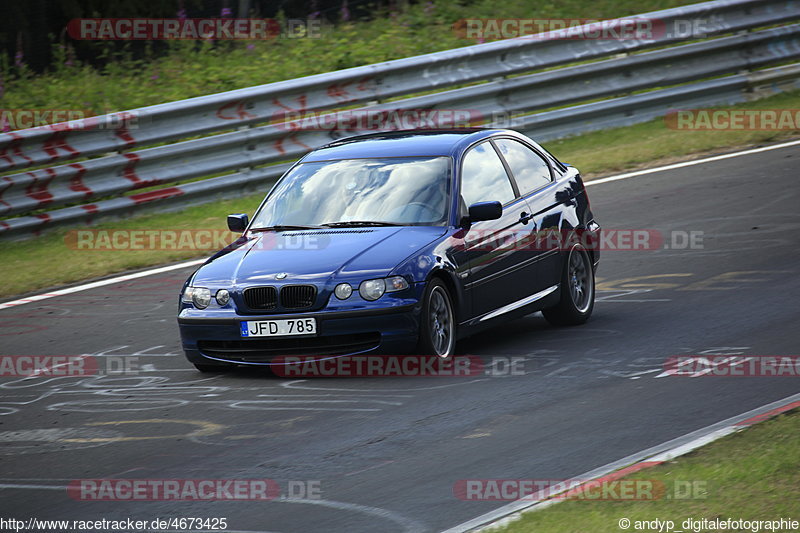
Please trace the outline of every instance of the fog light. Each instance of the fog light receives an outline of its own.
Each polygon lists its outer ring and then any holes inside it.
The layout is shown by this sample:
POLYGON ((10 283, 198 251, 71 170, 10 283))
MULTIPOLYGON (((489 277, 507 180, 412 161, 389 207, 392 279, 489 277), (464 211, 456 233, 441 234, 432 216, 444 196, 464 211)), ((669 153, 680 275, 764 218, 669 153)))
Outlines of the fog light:
POLYGON ((350 297, 353 291, 351 286, 347 283, 341 283, 336 286, 334 292, 335 296, 340 300, 344 300, 350 297))
POLYGON ((219 289, 216 294, 216 300, 219 305, 224 307, 230 300, 230 295, 229 291, 224 289, 219 289))

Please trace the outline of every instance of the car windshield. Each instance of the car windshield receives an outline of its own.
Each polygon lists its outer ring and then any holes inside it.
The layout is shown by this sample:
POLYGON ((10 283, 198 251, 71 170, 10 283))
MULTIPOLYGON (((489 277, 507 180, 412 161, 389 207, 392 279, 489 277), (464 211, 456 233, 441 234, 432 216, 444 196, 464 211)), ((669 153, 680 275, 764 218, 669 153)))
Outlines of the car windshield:
POLYGON ((450 159, 446 157, 415 157, 406 158, 357 159, 302 163, 296 166, 277 184, 254 219, 251 229, 293 226, 441 225, 446 222, 450 187, 450 159))

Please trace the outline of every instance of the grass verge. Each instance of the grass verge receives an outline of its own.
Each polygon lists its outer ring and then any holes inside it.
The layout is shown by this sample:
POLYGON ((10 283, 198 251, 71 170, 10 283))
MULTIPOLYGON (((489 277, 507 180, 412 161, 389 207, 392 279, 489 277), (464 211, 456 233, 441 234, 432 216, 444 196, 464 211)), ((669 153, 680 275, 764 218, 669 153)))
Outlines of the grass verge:
MULTIPOLYGON (((709 531, 709 528, 699 529, 697 524, 685 527, 683 522, 688 519, 701 520, 728 519, 759 520, 800 519, 800 411, 795 410, 719 440, 667 463, 627 476, 624 480, 642 480, 658 482, 668 489, 665 493, 674 497, 640 501, 590 501, 586 498, 566 501, 539 511, 523 514, 522 518, 503 527, 491 530, 499 533, 567 533, 641 531, 653 531, 654 519, 674 521, 673 531, 709 531), (704 489, 674 493, 669 488, 684 485, 687 481, 704 489), (626 529, 619 526, 622 518, 630 520, 630 527, 626 529), (686 494, 685 499, 675 497, 686 494)), ((743 529, 728 529, 728 531, 747 531, 743 529)))
MULTIPOLYGON (((589 177, 635 168, 644 165, 653 166, 710 152, 784 140, 800 135, 800 131, 685 131, 669 129, 661 118, 643 124, 591 133, 544 144, 558 157, 574 165, 589 177)), ((68 230, 58 230, 33 240, 3 243, 0 249, 0 272, 5 282, 0 288, 1 298, 132 269, 210 255, 216 249, 194 250, 80 250, 68 244, 68 230)), ((225 214, 236 212, 253 212, 264 195, 259 194, 184 209, 180 212, 145 215, 125 220, 98 224, 94 228, 105 230, 204 230, 225 231, 225 214)), ((752 109, 800 109, 800 90, 733 107, 752 109)))

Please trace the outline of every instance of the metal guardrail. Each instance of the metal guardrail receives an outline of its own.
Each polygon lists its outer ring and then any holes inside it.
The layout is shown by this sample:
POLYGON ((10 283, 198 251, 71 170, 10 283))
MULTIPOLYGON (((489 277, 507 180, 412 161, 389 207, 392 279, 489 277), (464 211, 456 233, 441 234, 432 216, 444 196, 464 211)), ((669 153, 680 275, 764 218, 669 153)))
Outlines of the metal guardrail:
POLYGON ((787 90, 800 89, 800 65, 791 65, 745 74, 736 75, 675 88, 656 91, 571 107, 566 109, 514 119, 508 127, 524 132, 535 133, 537 139, 543 141, 564 137, 573 134, 578 127, 581 132, 585 132, 632 125, 663 116, 667 110, 679 108, 687 109, 723 105, 730 105, 749 101, 753 92, 762 95, 787 90))
POLYGON ((790 84, 800 76, 795 65, 745 74, 741 73, 800 58, 800 23, 747 31, 800 20, 800 0, 718 0, 635 16, 659 21, 664 30, 657 39, 601 41, 548 39, 546 34, 499 41, 117 113, 99 119, 136 116, 137 130, 123 124, 117 129, 80 128, 68 123, 0 134, 0 171, 9 173, 0 184, 0 238, 26 236, 57 225, 90 222, 99 217, 129 214, 147 207, 172 208, 263 188, 286 169, 285 163, 333 139, 363 132, 346 125, 321 131, 297 130, 297 123, 285 122, 285 113, 328 112, 370 103, 357 111, 375 115, 395 110, 468 109, 488 124, 514 115, 507 126, 531 133, 538 139, 545 140, 585 131, 649 120, 672 108, 741 102, 756 84, 790 84), (530 112, 607 97, 612 99, 535 114, 530 112), (678 42, 732 33, 737 34, 682 44, 678 42), (163 184, 174 186, 137 193, 133 191, 163 184), (656 87, 669 87, 628 96, 619 95, 656 87), (224 173, 231 173, 178 186, 182 182, 224 173), (686 21, 704 22, 686 32, 686 21), (483 83, 448 90, 444 89, 478 81, 483 83), (541 71, 551 67, 578 63, 582 64, 541 71), (412 96, 433 90, 441 91, 421 96, 412 96), (402 97, 390 103, 375 102, 402 97))

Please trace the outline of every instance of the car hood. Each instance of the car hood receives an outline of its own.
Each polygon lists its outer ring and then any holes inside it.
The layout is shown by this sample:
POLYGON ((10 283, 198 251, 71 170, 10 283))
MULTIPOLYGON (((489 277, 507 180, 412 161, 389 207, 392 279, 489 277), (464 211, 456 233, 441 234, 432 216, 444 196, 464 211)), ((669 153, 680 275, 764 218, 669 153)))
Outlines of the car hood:
POLYGON ((386 276, 405 259, 446 233, 446 227, 409 226, 405 227, 365 227, 255 233, 248 237, 244 237, 212 258, 195 273, 192 285, 213 287, 255 285, 283 280, 282 283, 324 282, 333 277, 359 277, 363 279, 386 276), (275 275, 286 273, 279 279, 275 275))

